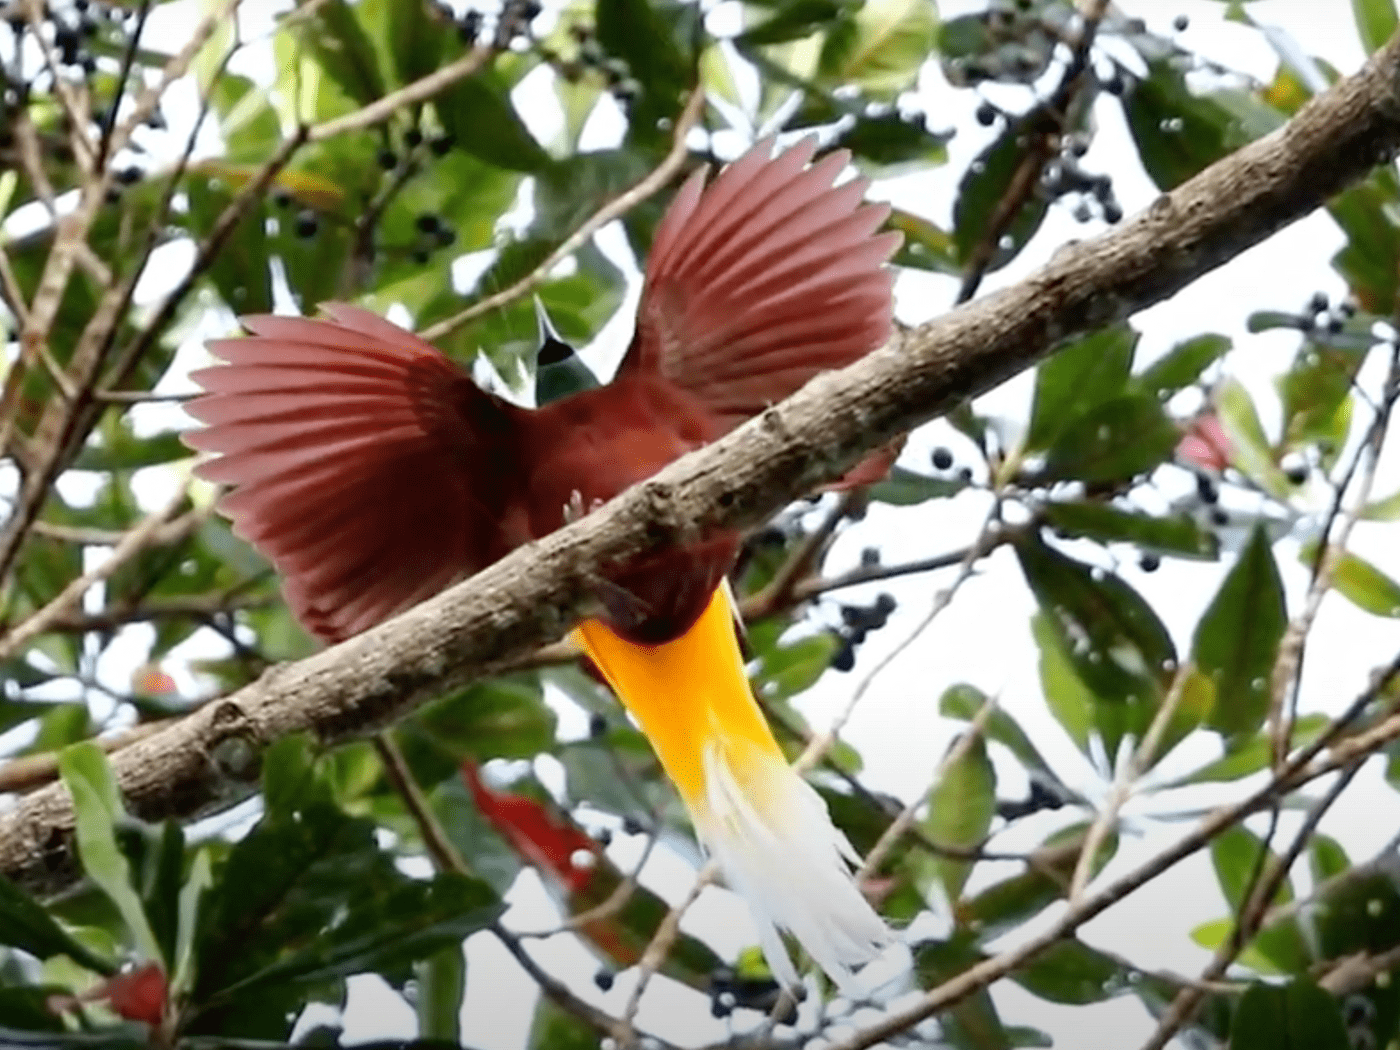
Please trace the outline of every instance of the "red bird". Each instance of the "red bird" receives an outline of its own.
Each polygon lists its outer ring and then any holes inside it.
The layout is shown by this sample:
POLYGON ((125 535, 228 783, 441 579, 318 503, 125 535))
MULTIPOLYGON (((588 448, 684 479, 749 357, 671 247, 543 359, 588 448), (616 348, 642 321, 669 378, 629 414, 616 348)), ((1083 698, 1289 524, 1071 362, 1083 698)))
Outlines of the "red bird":
MULTIPOLYGON (((208 426, 187 436, 192 447, 220 454, 198 468, 203 478, 236 487, 219 508, 277 566, 291 610, 312 633, 332 643, 363 631, 489 565, 517 545, 544 536, 793 392, 819 371, 845 366, 887 341, 891 330, 891 275, 883 265, 900 243, 898 233, 876 234, 890 209, 862 202, 866 180, 833 185, 850 156, 838 151, 809 166, 816 144, 809 139, 770 159, 771 142, 760 143, 706 186, 703 169, 685 182, 657 229, 647 265, 635 336, 613 382, 529 410, 484 392, 461 368, 417 337, 353 305, 327 304, 328 321, 256 315, 242 320, 252 336, 209 343, 224 364, 195 373, 207 393, 186 408, 208 426)), ((598 593, 603 613, 580 624, 574 636, 637 720, 690 811, 701 838, 753 910, 766 954, 777 978, 793 985, 798 977, 776 931, 789 929, 824 970, 843 983, 887 942, 889 931, 853 883, 848 864, 859 861, 818 796, 786 763, 749 689, 723 582, 737 552, 738 533, 724 530, 701 543, 640 558, 611 571, 598 593)))

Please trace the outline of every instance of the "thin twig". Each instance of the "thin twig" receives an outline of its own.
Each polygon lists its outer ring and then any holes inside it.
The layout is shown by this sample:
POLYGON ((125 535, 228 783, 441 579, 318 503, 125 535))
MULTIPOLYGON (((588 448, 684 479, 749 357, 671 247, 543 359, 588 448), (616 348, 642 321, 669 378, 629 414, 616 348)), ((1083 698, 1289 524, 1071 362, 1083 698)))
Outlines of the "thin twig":
POLYGON ((957 591, 973 574, 977 563, 986 551, 997 545, 998 518, 1000 502, 998 498, 983 525, 977 541, 969 547, 961 563, 958 575, 945 589, 939 591, 925 616, 893 649, 880 659, 853 691, 851 696, 828 728, 820 734, 816 734, 793 765, 801 773, 810 770, 830 749, 877 677, 911 646, 950 604, 957 591))
POLYGON ((1240 801, 1216 810, 1178 841, 1095 893, 1069 905, 1049 928, 1012 949, 977 964, 921 995, 915 1002, 889 1012, 878 1021, 827 1047, 827 1050, 865 1050, 958 1003, 1019 968, 1185 858, 1193 855, 1225 830, 1238 824, 1246 816, 1267 806, 1279 793, 1296 789, 1315 778, 1343 768, 1378 751, 1400 736, 1400 715, 1391 716, 1370 729, 1338 742, 1338 738, 1360 711, 1366 710, 1400 673, 1400 653, 1318 738, 1296 755, 1264 785, 1240 801), (1329 758, 1313 766, 1313 759, 1336 742, 1329 758))
POLYGON ((314 125, 309 132, 309 141, 318 142, 350 131, 361 130, 386 121, 402 108, 431 99, 453 84, 476 74, 497 52, 493 46, 482 45, 453 62, 351 113, 314 125))
MULTIPOLYGON (((150 515, 139 525, 131 530, 100 565, 72 581, 45 606, 0 637, 0 660, 8 659, 33 639, 51 628, 52 624, 68 613, 93 585, 109 578, 117 569, 150 546, 152 538, 170 519, 186 499, 186 487, 182 486, 166 506, 150 515)), ((208 508, 191 511, 183 520, 190 532, 199 527, 209 514, 208 508)))
POLYGON ((928 791, 908 803, 880 836, 867 854, 855 876, 857 882, 863 884, 874 873, 897 842, 912 825, 919 808, 953 767, 965 757, 983 736, 987 721, 998 708, 995 698, 987 698, 951 749, 946 753, 932 779, 928 791))
POLYGON ((1280 642, 1270 678, 1269 724, 1274 766, 1280 765, 1286 755, 1293 729, 1307 640, 1351 533, 1369 499, 1396 399, 1400 396, 1400 344, 1392 347, 1389 371, 1378 407, 1367 433, 1338 485, 1313 558, 1309 587, 1302 609, 1289 624, 1280 642), (1343 501, 1363 461, 1365 465, 1350 512, 1343 512, 1343 501), (1334 538, 1331 531, 1339 518, 1341 523, 1334 538))
POLYGON ((623 215, 656 193, 671 180, 688 155, 685 139, 703 109, 705 95, 703 87, 697 86, 692 92, 675 125, 672 147, 660 164, 636 184, 606 204, 585 221, 534 269, 510 286, 473 304, 457 314, 427 327, 419 334, 426 340, 433 341, 444 337, 476 318, 508 304, 529 293, 542 284, 554 267, 577 250, 602 227, 623 215))
POLYGON ((744 600, 745 616, 762 617, 770 614, 773 609, 791 607, 794 589, 817 561, 840 525, 864 499, 863 493, 857 490, 849 490, 840 494, 836 503, 815 529, 804 535, 786 560, 763 589, 744 600))
POLYGON ((1071 879, 1068 897, 1072 903, 1081 896, 1093 874, 1094 865, 1101 846, 1117 820, 1118 815, 1145 770, 1155 761, 1164 734, 1184 695, 1186 683, 1194 672, 1194 664, 1184 663, 1179 666, 1171 684, 1144 736, 1120 770, 1103 808, 1087 833, 1071 879))

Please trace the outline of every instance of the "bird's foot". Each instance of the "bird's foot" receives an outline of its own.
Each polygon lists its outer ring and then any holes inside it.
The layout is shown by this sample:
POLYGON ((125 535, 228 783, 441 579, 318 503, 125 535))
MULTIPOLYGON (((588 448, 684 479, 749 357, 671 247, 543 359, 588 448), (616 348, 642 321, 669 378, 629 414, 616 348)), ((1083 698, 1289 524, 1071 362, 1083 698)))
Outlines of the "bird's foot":
POLYGON ((582 494, 578 489, 573 489, 568 502, 563 505, 562 512, 563 521, 565 525, 572 524, 601 507, 607 501, 597 498, 591 500, 585 510, 582 494))

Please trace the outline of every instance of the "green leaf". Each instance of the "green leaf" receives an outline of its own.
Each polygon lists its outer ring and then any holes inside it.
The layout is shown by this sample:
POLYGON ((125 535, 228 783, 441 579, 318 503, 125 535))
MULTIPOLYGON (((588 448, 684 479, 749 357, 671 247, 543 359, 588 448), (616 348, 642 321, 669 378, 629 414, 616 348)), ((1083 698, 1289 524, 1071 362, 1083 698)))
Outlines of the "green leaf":
POLYGON ((1049 448, 1072 422, 1094 407, 1124 392, 1128 380, 1139 334, 1124 323, 1102 329, 1065 346, 1038 367, 1030 422, 1025 446, 1032 451, 1049 448))
POLYGON ((1186 515, 1163 517, 1119 509, 1107 504, 1091 501, 1048 502, 1043 509, 1045 520, 1059 534, 1073 538, 1085 537, 1102 542, 1130 542, 1144 550, 1173 556, 1214 560, 1218 557, 1218 540, 1214 533, 1205 530, 1192 518, 1186 515))
POLYGON ((1269 494, 1281 499, 1287 499, 1293 491, 1293 486, 1275 463, 1274 455, 1260 421, 1252 399, 1242 383, 1234 377, 1229 377, 1216 387, 1214 400, 1219 419, 1230 441, 1231 462, 1244 474, 1256 482, 1269 494))
MULTIPOLYGON (((1054 833, 1034 852, 1032 861, 1024 872, 993 884, 959 905, 958 916, 986 943, 1039 915, 1050 905, 1063 897, 1071 879, 1088 830, 1088 824, 1080 823, 1054 833)), ((1115 834, 1106 837, 1091 867, 1096 876, 1115 854, 1118 842, 1115 834)))
MULTIPOLYGON (((1374 615, 1391 618, 1400 617, 1400 584, 1366 560, 1349 552, 1343 552, 1337 559, 1334 567, 1332 584, 1335 589, 1359 608, 1374 615)), ((1304 564, 1311 565, 1315 554, 1316 543, 1303 545, 1299 555, 1304 564)))
POLYGON ((958 478, 943 478, 924 475, 896 465, 883 480, 871 486, 868 491, 871 499, 892 505, 905 506, 920 504, 930 500, 952 497, 967 488, 968 483, 958 478))
MULTIPOLYGON (((236 313, 260 313, 273 311, 272 276, 263 205, 248 208, 208 268, 209 277, 228 307, 236 313)), ((209 235, 234 196, 234 188, 222 179, 194 173, 184 181, 189 203, 189 221, 191 232, 202 238, 209 235)))
POLYGON ((1318 832, 1308 842, 1308 853, 1311 877, 1315 886, 1350 869, 1351 862, 1343 846, 1332 837, 1318 832))
POLYGON ((998 236, 992 242, 992 221, 1008 192, 1027 151, 1024 140, 1028 132, 1020 123, 1013 123, 990 145, 975 158, 961 181, 955 206, 953 238, 959 265, 965 268, 976 259, 986 257, 986 272, 993 272, 1013 259, 1036 232, 1044 219, 1048 206, 1045 197, 1030 194, 998 236), (978 252, 990 252, 980 257, 978 252))
POLYGON ((1387 497, 1368 503, 1361 512, 1360 516, 1365 520, 1378 521, 1393 521, 1400 520, 1400 491, 1387 497))
POLYGON ((86 445, 72 464, 75 469, 100 471, 129 470, 190 458, 190 449, 180 441, 178 433, 167 432, 144 438, 138 438, 131 434, 128 428, 123 427, 121 436, 115 444, 86 445))
POLYGON ((291 982, 308 986, 357 973, 391 971, 461 942, 499 917, 505 908, 493 890, 479 880, 445 872, 429 882, 406 881, 385 898, 356 901, 349 914, 312 944, 243 979, 223 994, 238 992, 246 995, 251 988, 291 982))
MULTIPOLYGON (((735 46, 742 47, 770 45, 806 37, 824 28, 842 9, 843 5, 835 0, 786 0, 772 7, 768 16, 734 38, 735 46)), ((749 9, 754 13, 761 9, 755 6, 749 9)))
POLYGON ((1047 481, 1074 479, 1093 483, 1123 480, 1151 471, 1170 456, 1180 437, 1177 427, 1165 414, 1156 397, 1145 392, 1131 392, 1106 401, 1088 410, 1068 424, 1048 451, 1044 472, 1047 481))
MULTIPOLYGON (((381 23, 377 28, 376 36, 386 38, 397 85, 402 86, 428 75, 437 69, 442 55, 442 47, 452 28, 444 19, 440 20, 430 17, 429 12, 431 5, 423 0, 385 0, 381 4, 381 23)), ((361 7, 371 6, 363 0, 361 7)))
POLYGON ((350 98, 365 106, 382 96, 385 90, 375 51, 353 7, 344 0, 330 0, 318 6, 302 37, 303 42, 308 45, 320 64, 350 98))
MULTIPOLYGON (((967 1050, 1004 1050, 1017 1045, 1003 1025, 990 994, 983 988, 941 1014, 939 1020, 939 1044, 967 1050)), ((919 986, 928 989, 940 986, 987 958, 966 935, 957 935, 946 941, 930 940, 914 945, 914 970, 919 986)))
POLYGON ((895 112, 884 115, 858 118, 852 126, 838 137, 833 146, 849 149, 865 171, 886 177, 923 170, 947 162, 946 139, 927 131, 922 117, 906 118, 895 112))
POLYGON ((1176 662, 1175 648, 1166 629, 1151 606, 1121 578, 1069 558, 1045 545, 1038 537, 1028 537, 1015 544, 1018 558, 1028 583, 1078 676, 1097 698, 1108 702, 1155 700, 1176 662))
POLYGON ((596 7, 596 29, 598 41, 609 54, 626 61, 631 75, 641 84, 641 94, 633 103, 628 130, 629 139, 659 144, 670 137, 660 126, 661 121, 674 119, 682 105, 682 96, 690 86, 690 62, 677 41, 688 39, 696 13, 691 6, 656 0, 598 0, 596 7))
MULTIPOLYGON (((1210 762, 1194 771, 1170 782, 1167 787, 1175 787, 1198 783, 1234 781, 1253 774, 1267 767, 1272 759, 1272 740, 1260 733, 1243 740, 1231 742, 1230 750, 1221 758, 1210 762)), ((1291 742, 1293 748, 1311 743, 1327 727, 1328 721, 1323 715, 1311 714, 1302 716, 1295 722, 1291 742)))
POLYGON ((404 723, 400 732, 418 743, 430 743, 450 758, 453 768, 462 758, 473 757, 482 761, 492 758, 531 758, 550 747, 555 737, 556 716, 544 701, 539 680, 531 676, 519 675, 476 683, 426 706, 404 723))
POLYGON ((1348 242, 1333 257, 1333 266, 1347 281, 1362 307, 1373 314, 1389 315, 1394 308, 1400 269, 1400 230, 1390 216, 1400 197, 1400 184, 1394 172, 1379 168, 1367 179, 1353 185, 1328 202, 1328 211, 1345 234, 1348 242))
POLYGON ((1205 333, 1180 342, 1144 370, 1139 377, 1143 386, 1164 401, 1180 390, 1196 382, 1205 369, 1228 353, 1232 346, 1231 338, 1215 333, 1205 333))
MULTIPOLYGON (((1056 781, 1059 781, 1042 755, 1012 716, 999 706, 986 718, 984 731, 986 738, 1006 746, 1028 769, 1034 769, 1056 781)), ((942 716, 971 722, 988 699, 982 691, 971 685, 961 683, 949 687, 940 698, 939 711, 942 716)))
POLYGON ((8 879, 0 875, 0 944, 21 949, 42 960, 58 955, 66 955, 77 963, 105 976, 111 976, 118 968, 116 964, 92 951, 71 935, 36 901, 8 879))
POLYGON ((839 20, 827 34, 820 57, 818 69, 821 82, 829 87, 858 86, 869 98, 891 102, 903 91, 913 86, 922 63, 928 58, 935 41, 937 18, 934 5, 926 0, 866 0, 857 12, 839 20))
MULTIPOLYGON (((985 741, 979 736, 954 760, 946 765, 930 796, 928 814, 922 822, 923 829, 931 840, 941 845, 972 849, 981 844, 990 828, 996 807, 996 775, 986 751, 985 741)), ((937 856, 934 867, 948 901, 956 902, 972 870, 973 862, 937 856)), ((963 746, 955 742, 954 749, 963 746)))
POLYGON ((1257 983, 1251 985, 1240 1000, 1231 1029, 1229 1050, 1352 1050, 1336 999, 1308 980, 1299 978, 1282 987, 1257 983))
POLYGON ((911 212, 896 208, 891 211, 887 225, 904 234, 904 240, 893 260, 896 265, 916 268, 956 276, 961 271, 955 256, 955 244, 951 235, 936 224, 911 212))
POLYGON ((1037 955, 1026 965, 1013 973, 1013 979, 1024 988, 1043 999, 1067 1005, 1085 1005, 1115 997, 1132 987, 1131 975, 1114 959, 1074 938, 1055 943, 1037 955))
POLYGON ((822 632, 790 643, 769 648, 757 653, 759 660, 758 667, 753 676, 755 694, 766 700, 783 700, 802 693, 812 686, 829 667, 838 642, 832 633, 822 632))
POLYGON ((518 116, 505 87, 491 73, 481 73, 456 82, 440 98, 436 108, 444 127, 453 138, 457 147, 485 162, 511 171, 536 172, 551 162, 550 158, 518 116))
POLYGON ((1394 0, 1352 0, 1351 4, 1359 38, 1367 54, 1373 53, 1386 43, 1395 32, 1398 20, 1394 0))
POLYGON ((1282 583, 1264 526, 1257 525, 1248 544, 1244 547, 1197 626, 1193 639, 1192 658, 1198 669, 1212 678, 1216 688, 1216 701, 1207 724, 1225 736, 1236 740, 1254 732, 1266 716, 1270 701, 1270 679, 1279 644, 1288 623, 1282 583))
POLYGON ((1042 692, 1050 711, 1082 752, 1088 755, 1095 703, 1095 698, 1076 673, 1053 621, 1045 612, 1036 612, 1031 619, 1032 633, 1040 654, 1039 669, 1042 692))
POLYGON ((1206 95, 1195 95, 1187 85, 1182 65, 1168 58, 1150 61, 1147 78, 1136 81, 1123 100, 1125 113, 1145 170, 1162 191, 1172 189, 1223 156, 1281 124, 1283 116, 1251 96, 1238 91, 1222 90, 1206 95))
POLYGON ((66 747, 59 755, 59 767, 62 778, 72 797, 75 815, 75 832, 79 856, 85 872, 101 889, 118 909, 143 958, 149 961, 164 962, 160 946, 152 930, 140 898, 132 882, 128 861, 117 845, 114 827, 117 821, 127 819, 115 780, 102 750, 89 740, 66 747))
POLYGON ((600 1044, 597 1032, 573 1014, 566 1012, 544 996, 540 996, 535 1011, 526 1045, 529 1050, 597 1050, 600 1044))
POLYGON ((199 910, 204 894, 213 884, 211 852, 207 847, 197 851, 184 884, 180 890, 178 900, 178 929, 173 960, 172 995, 186 994, 193 986, 195 978, 195 940, 198 930, 199 910))
MULTIPOLYGON (((1353 876, 1334 884, 1323 893, 1314 914, 1320 957, 1328 961, 1344 959, 1363 952, 1374 957, 1394 950, 1400 943, 1400 896, 1391 873, 1381 872, 1358 876, 1347 865, 1334 874, 1347 872, 1353 876)), ((1400 1016, 1400 965, 1393 965, 1354 993, 1357 998, 1348 997, 1347 1013, 1357 1018, 1349 1027, 1353 1029, 1353 1047, 1363 1041, 1358 1030, 1369 1028, 1376 1047, 1387 1046, 1396 1034, 1400 1016), (1367 1025, 1365 1003, 1358 999, 1369 1001, 1371 1018, 1367 1025)), ((1328 867, 1333 867, 1346 858, 1333 856, 1328 867)))
MULTIPOLYGON (((1267 861, 1260 866, 1260 851, 1265 848, 1263 841, 1242 826, 1236 825, 1218 836, 1211 842, 1211 858, 1222 891, 1234 914, 1240 913, 1250 881, 1258 870, 1262 879, 1279 860, 1270 850, 1267 861)), ((1312 960, 1295 918, 1288 918, 1268 925, 1255 934, 1251 946, 1251 957, 1256 965, 1261 959, 1277 972, 1286 973, 1303 972, 1312 960)), ((1284 878, 1270 906, 1286 903, 1292 899, 1290 879, 1284 878)))

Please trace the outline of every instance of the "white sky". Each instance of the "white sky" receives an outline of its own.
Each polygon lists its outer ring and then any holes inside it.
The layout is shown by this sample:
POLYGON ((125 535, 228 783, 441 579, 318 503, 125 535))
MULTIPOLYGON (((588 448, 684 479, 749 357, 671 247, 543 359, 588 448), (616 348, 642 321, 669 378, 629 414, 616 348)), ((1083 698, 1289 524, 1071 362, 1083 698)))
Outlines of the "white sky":
MULTIPOLYGON (((866 757, 866 785, 907 799, 921 791, 960 726, 937 716, 937 701, 946 686, 966 680, 999 697, 1071 786, 1098 800, 1108 787, 1049 716, 1042 701, 1028 622, 1034 607, 1012 557, 1002 551, 957 597, 953 607, 883 674, 850 723, 846 736, 866 757)), ((1143 333, 1139 362, 1204 329, 1224 332, 1237 341, 1225 366, 1246 381, 1269 427, 1278 421, 1271 379, 1287 367, 1297 343, 1288 333, 1246 334, 1244 320, 1255 309, 1297 310, 1318 288, 1339 299, 1345 288, 1326 263, 1342 240, 1328 217, 1317 213, 1132 320, 1143 333)), ((1195 973, 1209 957, 1189 939, 1189 930, 1226 912, 1207 858, 1198 854, 1083 929, 1085 941, 1125 954, 1142 966, 1195 973)), ((1314 633, 1304 682, 1303 709, 1336 711, 1359 690, 1372 666, 1394 654, 1395 623, 1368 616, 1335 597, 1328 599, 1314 633)), ((839 571, 875 542, 889 564, 960 547, 974 538, 987 502, 971 494, 912 512, 879 507, 841 538, 828 567, 839 571)), ((486 1050, 515 1050, 523 1044, 534 1009, 534 988, 494 940, 484 935, 468 941, 469 985, 463 1040, 486 1050)), ((968 161, 996 133, 972 121, 973 94, 949 90, 933 69, 922 78, 919 101, 934 127, 957 127, 944 168, 877 187, 876 193, 948 226, 954 188, 968 161)), ((1152 1029, 1152 1021, 1134 997, 1087 1008, 1054 1007, 1003 981, 993 992, 1007 1023, 1032 1024, 1051 1033, 1060 1048, 1137 1047, 1152 1029)), ((1125 0, 1120 6, 1164 33, 1178 13, 1191 17, 1182 44, 1264 81, 1273 76, 1275 54, 1257 32, 1221 20, 1225 4, 1211 0, 1125 0)), ((798 704, 816 727, 830 722, 862 674, 921 617, 945 576, 889 582, 842 598, 863 601, 886 589, 902 603, 889 626, 865 644, 854 675, 830 674, 798 704)), ((1255 19, 1285 29, 1310 52, 1347 73, 1362 59, 1347 0, 1261 0, 1248 6, 1255 19)), ((1183 651, 1227 564, 1168 561, 1157 574, 1144 575, 1127 555, 1117 567, 1157 608, 1183 651)), ((1359 860, 1370 856, 1400 825, 1400 809, 1373 762, 1322 826, 1359 860)), ((709 1042, 727 1033, 702 998, 657 977, 643 1004, 639 1024, 681 1044, 709 1042)), ((1101 129, 1084 167, 1113 172, 1115 192, 1129 215, 1149 203, 1157 192, 1137 167, 1117 105, 1100 103, 1096 113, 1101 129)), ((370 977, 357 981, 345 1022, 355 1039, 410 1035, 415 1027, 409 1007, 370 977)), ((1122 847, 1102 878, 1126 872, 1176 838, 1187 825, 1145 819, 1168 803, 1149 798, 1129 803, 1122 847)), ((593 957, 565 937, 538 943, 538 959, 606 1010, 620 1011, 632 987, 623 973, 607 995, 592 987, 593 957)), ((728 892, 709 889, 687 919, 686 928, 703 933, 724 955, 752 942, 747 914, 728 892)), ((1084 238, 1099 227, 1074 223, 1065 207, 1055 207, 1037 238, 1014 264, 986 281, 984 292, 1025 275, 1067 238, 1084 238)), ((947 310, 957 290, 951 279, 908 272, 897 285, 898 315, 914 324, 947 310)), ((509 922, 522 929, 548 928, 558 920, 537 878, 527 871, 513 891, 509 922)), ((971 447, 940 423, 915 434, 905 461, 922 469, 933 445, 948 445, 962 462, 976 465, 971 447)), ((979 410, 1012 420, 1025 419, 1032 381, 1024 374, 979 401, 979 410)), ((1381 526, 1361 525, 1352 548, 1400 578, 1400 548, 1381 526)), ((1081 816, 1062 811, 1031 819, 993 843, 997 849, 1027 848, 1081 816)), ((687 892, 686 867, 660 850, 643 879, 672 901, 687 892)), ((104 679, 122 688, 145 652, 139 631, 101 669, 104 679)), ((630 309, 624 309, 590 350, 601 363, 619 356, 630 329, 630 309)), ((157 7, 151 31, 179 33, 196 14, 192 0, 157 7)), ((1188 771, 1213 754, 1202 739, 1180 748, 1163 763, 1163 779, 1188 771)), ((1291 542, 1276 548, 1294 610, 1307 582, 1291 542)), ((546 142, 556 120, 528 85, 520 99, 526 120, 546 142)), ((1170 808, 1213 804, 1245 790, 1236 784, 1221 792, 1176 793, 1170 808)), ((612 145, 621 126, 602 113, 587 130, 585 147, 612 145)), ((1023 797, 1026 784, 1013 763, 998 761, 1001 798, 1023 797)), ((1386 495, 1400 485, 1400 458, 1392 441, 1377 491, 1386 495)), ((611 853, 625 867, 637 858, 642 841, 618 833, 611 853)), ((1017 867, 983 864, 968 888, 1006 877, 1017 867)), ((151 471, 142 489, 145 501, 160 500, 171 479, 151 471)), ((181 647, 168 669, 192 686, 180 661, 201 654, 202 645, 181 647)), ((1189 487, 1189 478, 1162 471, 1161 487, 1169 497, 1189 487)), ((944 19, 982 6, 972 0, 941 0, 944 19)), ((187 248, 171 248, 160 270, 166 276, 187 261, 187 248)), ((178 372, 198 364, 201 353, 194 338, 180 353, 178 372)), ((243 9, 259 21, 284 5, 247 3, 243 9)), ((560 726, 571 735, 583 732, 582 717, 566 712, 560 726)), ((147 425, 168 426, 174 410, 152 410, 147 425)), ((214 317, 193 336, 221 334, 214 317)), ((614 229, 602 241, 615 251, 621 238, 614 229)), ((180 389, 180 375, 171 375, 161 389, 180 389)), ((1035 931, 1027 928, 1007 938, 1008 945, 1035 931)))

